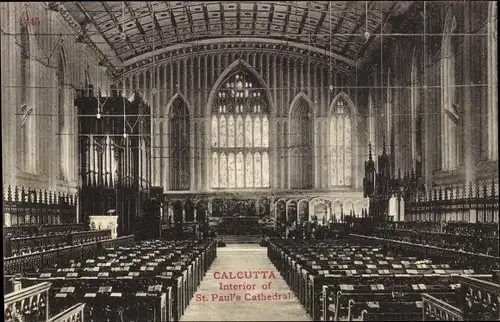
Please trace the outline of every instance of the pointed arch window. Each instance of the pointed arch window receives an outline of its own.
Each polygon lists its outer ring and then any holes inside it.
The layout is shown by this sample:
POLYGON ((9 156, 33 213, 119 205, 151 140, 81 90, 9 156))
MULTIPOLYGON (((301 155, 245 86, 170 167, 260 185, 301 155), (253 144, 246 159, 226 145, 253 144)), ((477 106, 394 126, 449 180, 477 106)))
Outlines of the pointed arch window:
POLYGON ((190 168, 191 155, 190 148, 190 117, 188 108, 186 103, 181 97, 177 97, 173 102, 170 111, 169 120, 170 136, 169 134, 170 142, 169 148, 170 150, 170 190, 189 190, 190 188, 191 173, 190 168))
POLYGON ((211 130, 212 134, 212 144, 211 148, 212 162, 212 188, 264 188, 269 187, 269 163, 268 159, 269 137, 268 102, 262 89, 257 80, 244 69, 238 69, 228 76, 217 91, 212 108, 211 130))
POLYGON ((330 185, 334 187, 337 186, 352 186, 352 144, 351 139, 352 135, 351 130, 351 108, 345 98, 342 96, 335 100, 332 107, 330 119, 330 154, 331 166, 330 185))
POLYGON ((290 121, 288 141, 289 146, 290 168, 292 170, 290 174, 290 189, 309 189, 313 188, 314 179, 313 164, 314 154, 311 148, 314 144, 313 139, 313 135, 314 121, 312 112, 313 108, 305 97, 305 94, 300 93, 297 100, 292 106, 290 112, 290 121))
POLYGON ((457 99, 455 86, 456 82, 455 75, 456 61, 455 57, 456 53, 454 43, 456 40, 452 33, 457 29, 457 22, 451 10, 447 14, 444 30, 442 43, 441 76, 441 122, 441 150, 442 156, 441 165, 443 170, 453 170, 457 168, 459 164, 459 136, 460 110, 457 99))

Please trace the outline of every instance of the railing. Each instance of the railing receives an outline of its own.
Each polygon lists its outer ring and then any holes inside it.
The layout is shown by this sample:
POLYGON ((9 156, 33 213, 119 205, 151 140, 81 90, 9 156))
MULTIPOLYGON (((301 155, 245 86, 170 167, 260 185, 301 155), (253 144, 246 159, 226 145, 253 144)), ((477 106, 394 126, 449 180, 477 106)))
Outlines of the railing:
POLYGON ((23 321, 47 321, 49 316, 48 293, 51 285, 49 282, 45 282, 16 291, 15 291, 4 296, 4 321, 8 322, 23 321))
POLYGON ((4 237, 14 237, 30 235, 47 234, 56 233, 60 233, 72 231, 83 231, 89 228, 82 224, 68 224, 46 225, 38 225, 36 224, 32 225, 4 227, 4 237))
POLYGON ((135 237, 131 235, 118 238, 94 242, 51 250, 43 252, 12 257, 8 257, 4 259, 4 274, 13 274, 25 271, 30 271, 68 262, 71 260, 78 260, 88 256, 95 255, 105 248, 115 247, 126 244, 132 243, 135 237))
POLYGON ((405 221, 454 221, 477 222, 499 222, 499 216, 498 185, 493 180, 491 183, 481 182, 483 183, 470 184, 468 188, 463 186, 455 186, 435 188, 425 193, 419 192, 414 192, 414 194, 405 196, 405 221))
POLYGON ((399 251, 417 253, 426 257, 431 257, 446 258, 450 260, 455 261, 461 265, 468 265, 478 271, 475 273, 482 273, 486 269, 489 275, 491 273, 491 269, 498 269, 499 259, 498 257, 483 254, 471 253, 469 252, 426 245, 377 237, 353 234, 349 237, 362 241, 385 246, 389 248, 397 249, 399 251))
POLYGON ((398 230, 411 230, 419 232, 427 232, 444 233, 456 235, 465 235, 469 236, 478 235, 492 237, 498 237, 498 223, 486 223, 478 222, 474 223, 459 221, 455 222, 433 221, 406 221, 401 222, 385 222, 383 228, 398 230))
POLYGON ((71 246, 106 240, 111 238, 111 230, 97 230, 95 231, 89 231, 73 232, 68 234, 48 235, 19 237, 13 238, 8 238, 4 240, 5 244, 5 257, 20 256, 26 254, 41 252, 48 250, 62 248, 62 247, 71 246))
POLYGON ((40 190, 22 187, 14 187, 8 186, 3 192, 4 204, 3 208, 4 218, 4 226, 15 226, 35 224, 49 224, 72 223, 76 223, 77 196, 54 191, 40 190))
POLYGON ((425 243, 425 244, 449 249, 460 250, 473 253, 485 254, 497 257, 499 256, 499 237, 487 236, 482 234, 470 235, 464 235, 441 232, 435 232, 419 231, 408 229, 397 229, 377 228, 375 231, 375 235, 379 237, 417 243, 425 243))
POLYGON ((460 289, 459 300, 462 303, 464 320, 478 320, 489 321, 500 320, 499 304, 500 300, 500 285, 491 282, 467 276, 460 276, 459 281, 461 285, 460 289))
POLYGON ((462 321, 464 320, 462 311, 454 306, 428 294, 423 294, 422 297, 423 304, 422 313, 422 321, 462 321))
POLYGON ((78 303, 48 320, 48 322, 83 322, 84 320, 84 312, 85 304, 83 303, 78 303))

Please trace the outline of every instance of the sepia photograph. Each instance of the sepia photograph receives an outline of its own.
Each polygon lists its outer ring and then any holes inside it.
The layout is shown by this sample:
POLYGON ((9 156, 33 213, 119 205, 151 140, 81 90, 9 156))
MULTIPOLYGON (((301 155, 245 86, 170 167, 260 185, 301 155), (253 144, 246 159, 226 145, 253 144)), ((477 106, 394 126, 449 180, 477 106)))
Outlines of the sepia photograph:
POLYGON ((497 1, 456 1, 142 1, 0 2, 1 96, 4 322, 171 322, 200 321, 500 321, 497 1))

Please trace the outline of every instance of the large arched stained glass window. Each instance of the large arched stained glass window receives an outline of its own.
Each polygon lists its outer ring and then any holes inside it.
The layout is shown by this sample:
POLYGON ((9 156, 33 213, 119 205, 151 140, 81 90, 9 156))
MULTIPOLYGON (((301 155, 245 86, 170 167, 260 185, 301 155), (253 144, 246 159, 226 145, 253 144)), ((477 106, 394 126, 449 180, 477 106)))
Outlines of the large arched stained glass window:
POLYGON ((352 156, 351 133, 351 113, 350 108, 347 102, 343 97, 339 97, 333 105, 332 108, 330 120, 330 147, 331 171, 330 182, 331 186, 351 186, 352 182, 352 156))
POLYGON ((228 77, 217 91, 212 110, 211 130, 212 142, 211 150, 212 160, 212 187, 224 189, 239 188, 264 188, 269 187, 269 136, 268 103, 264 92, 253 76, 243 70, 237 70, 228 77))

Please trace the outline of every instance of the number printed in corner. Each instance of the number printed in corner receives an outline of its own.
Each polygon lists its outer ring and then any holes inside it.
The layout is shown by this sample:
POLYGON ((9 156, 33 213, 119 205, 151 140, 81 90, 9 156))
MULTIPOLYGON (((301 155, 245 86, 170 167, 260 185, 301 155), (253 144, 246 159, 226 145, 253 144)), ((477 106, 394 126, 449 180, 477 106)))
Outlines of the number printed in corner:
POLYGON ((36 18, 27 18, 21 19, 21 24, 24 25, 40 25, 40 20, 37 16, 36 18))

